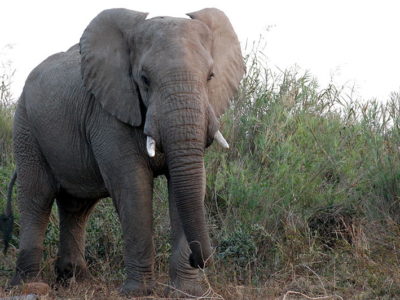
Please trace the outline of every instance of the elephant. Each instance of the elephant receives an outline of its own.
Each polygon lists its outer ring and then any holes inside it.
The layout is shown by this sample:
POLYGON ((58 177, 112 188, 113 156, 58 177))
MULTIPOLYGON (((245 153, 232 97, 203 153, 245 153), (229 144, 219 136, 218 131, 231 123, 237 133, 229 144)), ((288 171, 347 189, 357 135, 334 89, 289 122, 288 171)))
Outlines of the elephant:
POLYGON ((18 102, 14 118, 13 141, 16 166, 20 223, 20 236, 16 270, 10 284, 17 285, 38 276, 46 228, 53 203, 57 203, 60 223, 60 238, 55 268, 58 280, 66 280, 73 276, 78 279, 88 277, 88 269, 84 258, 85 244, 85 225, 98 200, 111 196, 121 224, 124 247, 123 253, 126 276, 120 292, 132 295, 149 295, 154 288, 154 250, 152 232, 152 198, 154 177, 163 175, 167 178, 172 250, 169 267, 170 282, 173 287, 193 293, 201 293, 199 286, 199 270, 212 263, 212 248, 206 221, 204 202, 205 194, 205 173, 204 158, 205 150, 215 140, 227 149, 228 145, 221 133, 219 119, 236 93, 246 69, 237 36, 227 16, 219 9, 209 8, 188 14, 188 18, 162 17, 147 18, 147 13, 120 8, 104 10, 91 21, 80 38, 80 42, 66 51, 49 56, 29 74, 18 102))

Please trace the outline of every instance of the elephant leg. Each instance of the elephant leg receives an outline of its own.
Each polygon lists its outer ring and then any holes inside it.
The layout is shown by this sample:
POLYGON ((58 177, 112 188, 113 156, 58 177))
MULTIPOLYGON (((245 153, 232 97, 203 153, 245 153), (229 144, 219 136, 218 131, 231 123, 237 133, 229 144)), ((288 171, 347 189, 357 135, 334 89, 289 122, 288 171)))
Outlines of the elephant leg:
POLYGON ((79 199, 65 194, 57 195, 57 204, 59 209, 60 225, 60 238, 57 261, 55 267, 57 278, 60 282, 73 277, 79 280, 85 279, 89 275, 85 259, 85 229, 88 218, 98 200, 79 199))
POLYGON ((112 197, 121 223, 124 243, 124 259, 127 276, 126 280, 121 288, 123 294, 138 296, 150 294, 154 286, 154 276, 153 272, 154 262, 154 254, 152 216, 152 203, 153 175, 146 166, 141 167, 136 164, 134 177, 128 176, 126 172, 122 172, 125 177, 122 184, 126 188, 121 188, 120 182, 111 189, 112 197))
POLYGON ((189 256, 191 252, 180 220, 172 190, 169 185, 169 208, 171 228, 172 251, 170 259, 170 263, 169 272, 172 288, 169 288, 170 296, 179 297, 185 297, 187 294, 195 296, 200 296, 204 294, 205 290, 201 283, 199 269, 191 267, 189 263, 189 256))
POLYGON ((120 290, 123 294, 135 296, 147 295, 151 293, 154 285, 154 276, 153 271, 154 261, 152 201, 154 175, 148 163, 147 157, 143 158, 144 153, 137 150, 138 144, 145 141, 142 135, 132 138, 132 130, 125 126, 121 127, 119 123, 113 125, 113 119, 108 119, 99 125, 101 129, 104 123, 108 126, 102 130, 100 135, 95 135, 91 141, 94 153, 106 188, 113 200, 121 225, 124 244, 124 261, 127 277, 120 290))
POLYGON ((31 136, 27 130, 21 134, 22 129, 17 127, 15 130, 15 140, 14 144, 15 152, 15 156, 17 164, 18 202, 20 214, 20 232, 19 251, 16 266, 16 273, 10 283, 11 286, 18 285, 23 281, 34 280, 39 274, 43 250, 43 241, 56 191, 55 182, 35 140, 31 136))

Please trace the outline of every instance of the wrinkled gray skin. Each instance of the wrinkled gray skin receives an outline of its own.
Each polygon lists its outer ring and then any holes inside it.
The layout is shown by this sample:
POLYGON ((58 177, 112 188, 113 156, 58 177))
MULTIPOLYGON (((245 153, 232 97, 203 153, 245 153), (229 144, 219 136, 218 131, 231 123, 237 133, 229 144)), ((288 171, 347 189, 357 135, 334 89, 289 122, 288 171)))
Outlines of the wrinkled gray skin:
POLYGON ((169 204, 172 232, 172 253, 170 263, 171 282, 176 288, 199 294, 198 269, 211 261, 211 247, 205 217, 204 201, 205 185, 204 151, 219 128, 218 118, 228 106, 229 100, 235 93, 245 70, 239 44, 228 18, 218 9, 206 9, 190 14, 191 19, 163 17, 146 19, 146 14, 124 9, 112 9, 101 12, 88 26, 81 37, 80 43, 67 51, 51 56, 32 71, 27 80, 15 114, 14 129, 14 144, 17 167, 18 197, 21 227, 19 252, 13 286, 38 275, 45 232, 54 198, 59 208, 60 220, 60 242, 56 268, 59 279, 88 276, 84 257, 86 221, 99 199, 111 196, 121 221, 124 243, 124 257, 127 277, 121 292, 137 295, 150 293, 154 283, 153 273, 154 251, 152 236, 152 194, 154 177, 163 174, 168 178, 169 204), (146 136, 151 136, 156 142, 156 156, 150 159, 146 151, 146 136))

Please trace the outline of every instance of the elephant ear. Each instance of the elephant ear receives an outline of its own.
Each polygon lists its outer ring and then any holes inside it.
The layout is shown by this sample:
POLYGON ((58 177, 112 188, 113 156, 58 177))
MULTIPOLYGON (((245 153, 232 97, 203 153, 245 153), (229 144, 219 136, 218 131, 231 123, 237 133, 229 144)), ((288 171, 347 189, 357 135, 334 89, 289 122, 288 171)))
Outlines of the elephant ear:
POLYGON ((188 16, 204 23, 208 26, 212 33, 212 55, 214 62, 214 67, 213 71, 215 75, 213 79, 209 81, 209 101, 217 117, 224 113, 237 90, 240 82, 245 72, 245 67, 239 41, 227 16, 220 10, 213 8, 208 8, 188 14, 188 16))
POLYGON ((81 64, 81 73, 86 89, 94 95, 96 100, 100 102, 103 108, 108 112, 123 122, 135 126, 139 126, 142 121, 140 106, 140 102, 136 88, 131 79, 130 51, 128 39, 133 29, 141 22, 143 22, 148 14, 124 9, 110 9, 102 12, 94 18, 85 30, 80 40, 81 64))

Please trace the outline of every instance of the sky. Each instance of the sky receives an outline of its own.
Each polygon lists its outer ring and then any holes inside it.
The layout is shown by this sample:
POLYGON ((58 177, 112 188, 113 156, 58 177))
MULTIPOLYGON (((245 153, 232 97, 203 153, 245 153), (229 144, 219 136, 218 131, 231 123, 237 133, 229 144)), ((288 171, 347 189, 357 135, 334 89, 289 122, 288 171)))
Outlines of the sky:
POLYGON ((184 17, 186 13, 209 7, 215 7, 224 11, 231 21, 241 43, 244 54, 248 52, 252 44, 262 38, 263 52, 268 67, 277 71, 297 67, 300 72, 307 71, 319 81, 321 88, 332 82, 339 86, 354 87, 359 98, 368 99, 376 98, 381 101, 387 100, 392 92, 400 92, 400 0, 363 1, 359 0, 245 0, 238 1, 228 0, 165 1, 148 0, 144 1, 110 0, 87 1, 81 0, 56 1, 2 0, 0 7, 0 64, 11 60, 15 73, 12 86, 13 93, 17 98, 22 90, 24 82, 30 71, 43 60, 54 53, 66 50, 77 42, 88 23, 103 9, 121 7, 150 13, 150 17, 162 15, 184 17))

